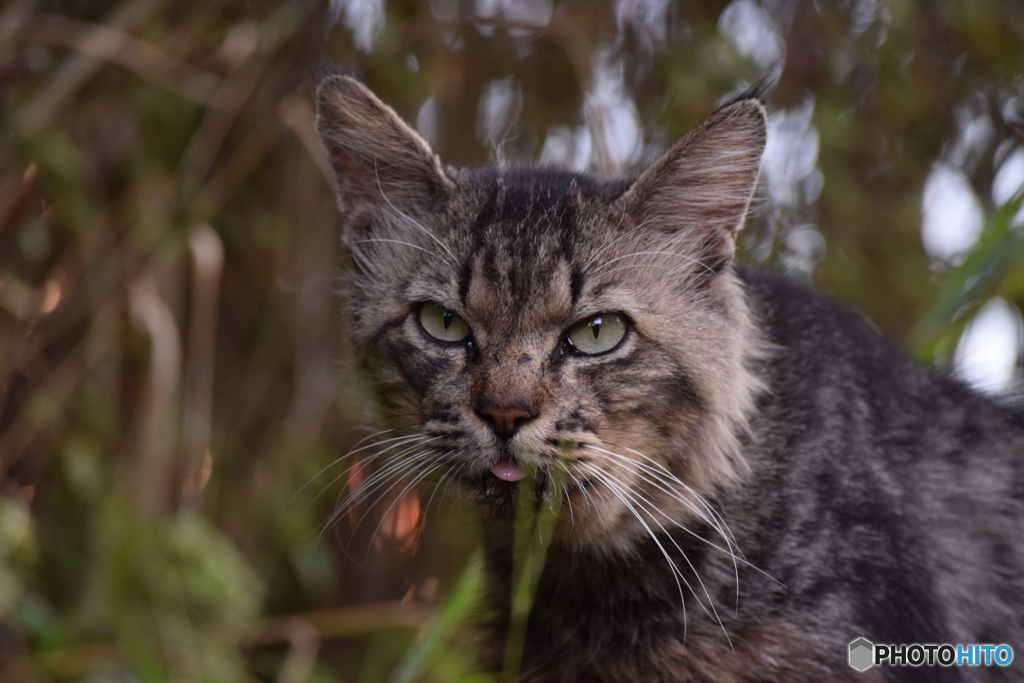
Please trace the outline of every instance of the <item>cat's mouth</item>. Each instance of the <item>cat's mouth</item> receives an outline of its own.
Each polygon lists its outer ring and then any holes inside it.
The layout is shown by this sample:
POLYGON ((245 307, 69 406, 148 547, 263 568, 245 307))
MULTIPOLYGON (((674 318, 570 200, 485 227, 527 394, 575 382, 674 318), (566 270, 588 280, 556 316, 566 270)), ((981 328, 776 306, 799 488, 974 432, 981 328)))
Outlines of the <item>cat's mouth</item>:
POLYGON ((504 519, 508 521, 514 520, 517 491, 520 481, 532 474, 536 481, 538 491, 543 491, 547 477, 542 471, 534 471, 525 467, 512 453, 506 451, 499 453, 497 460, 485 469, 474 474, 465 474, 458 477, 473 503, 484 510, 487 517, 494 519, 504 519))
POLYGON ((487 517, 494 519, 503 519, 507 521, 514 519, 516 502, 517 480, 500 477, 491 471, 493 468, 511 467, 522 473, 522 470, 513 462, 499 467, 500 459, 491 469, 485 470, 475 475, 459 477, 467 492, 472 502, 483 510, 487 517))
POLYGON ((517 482, 526 476, 526 472, 520 467, 514 458, 506 457, 502 457, 489 467, 489 471, 496 477, 501 480, 509 482, 517 482))
POLYGON ((463 475, 458 478, 466 489, 473 503, 483 509, 488 518, 510 521, 515 518, 516 502, 521 480, 532 474, 537 499, 539 500, 549 495, 552 484, 559 488, 561 494, 567 497, 582 495, 596 483, 592 479, 582 477, 559 483, 552 480, 549 472, 542 468, 536 470, 524 468, 513 455, 503 454, 485 470, 473 475, 463 475))

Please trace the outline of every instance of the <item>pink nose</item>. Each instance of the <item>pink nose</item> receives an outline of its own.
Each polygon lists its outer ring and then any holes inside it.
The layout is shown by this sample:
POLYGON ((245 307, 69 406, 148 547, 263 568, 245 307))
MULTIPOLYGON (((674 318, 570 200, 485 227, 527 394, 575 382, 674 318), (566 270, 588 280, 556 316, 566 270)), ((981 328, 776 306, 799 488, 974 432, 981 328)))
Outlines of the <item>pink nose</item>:
POLYGON ((509 441, 523 424, 536 417, 532 406, 520 405, 500 405, 485 403, 476 408, 477 415, 488 424, 501 441, 509 441))

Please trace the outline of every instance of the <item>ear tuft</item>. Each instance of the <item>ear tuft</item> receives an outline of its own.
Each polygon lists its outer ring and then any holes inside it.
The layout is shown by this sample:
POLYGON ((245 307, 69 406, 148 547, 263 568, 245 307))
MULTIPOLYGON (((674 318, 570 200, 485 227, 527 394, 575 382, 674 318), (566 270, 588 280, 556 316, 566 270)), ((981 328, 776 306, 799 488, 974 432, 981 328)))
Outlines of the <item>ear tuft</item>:
POLYGON ((452 181, 445 175, 442 165, 427 143, 394 112, 367 88, 350 76, 329 76, 320 83, 317 96, 317 125, 334 171, 339 204, 343 210, 354 211, 381 204, 390 204, 404 211, 420 212, 430 210, 452 187, 452 181))

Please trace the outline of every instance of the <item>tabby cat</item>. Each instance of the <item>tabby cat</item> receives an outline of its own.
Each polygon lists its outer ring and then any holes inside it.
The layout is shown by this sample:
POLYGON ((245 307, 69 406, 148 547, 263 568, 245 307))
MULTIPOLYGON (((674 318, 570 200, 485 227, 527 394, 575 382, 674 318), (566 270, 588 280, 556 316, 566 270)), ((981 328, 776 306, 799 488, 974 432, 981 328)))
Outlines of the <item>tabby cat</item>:
POLYGON ((492 615, 481 650, 485 665, 499 669, 509 617, 511 523, 519 478, 535 476, 539 495, 558 471, 564 499, 527 630, 521 682, 1024 681, 1024 415, 974 392, 944 372, 918 366, 882 340, 859 316, 787 278, 736 264, 734 246, 756 183, 766 138, 766 111, 757 97, 742 97, 720 108, 635 179, 609 178, 523 164, 467 170, 443 166, 422 138, 367 89, 349 77, 331 76, 320 85, 318 126, 334 169, 352 269, 348 294, 351 333, 361 368, 373 382, 382 409, 400 428, 388 454, 400 458, 392 472, 454 480, 482 512, 492 615), (1009 644, 1019 655, 1009 666, 874 666, 861 673, 848 664, 849 644, 861 636, 876 644, 1009 644))

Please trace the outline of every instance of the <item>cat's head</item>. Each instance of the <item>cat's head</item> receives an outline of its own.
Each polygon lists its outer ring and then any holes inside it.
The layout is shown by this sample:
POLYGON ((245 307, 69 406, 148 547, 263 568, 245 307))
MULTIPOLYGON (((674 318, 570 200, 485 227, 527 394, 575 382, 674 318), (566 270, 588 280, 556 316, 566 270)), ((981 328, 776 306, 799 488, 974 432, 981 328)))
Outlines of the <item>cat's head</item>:
POLYGON ((453 478, 491 517, 508 517, 519 476, 564 482, 567 499, 560 535, 569 542, 588 545, 626 544, 654 520, 711 517, 698 496, 739 481, 746 466, 737 443, 759 386, 752 368, 762 348, 732 264, 735 241, 755 186, 766 135, 765 108, 755 99, 742 99, 720 109, 634 180, 608 179, 529 165, 463 170, 443 166, 424 140, 366 88, 348 77, 330 77, 320 85, 318 125, 335 173, 339 205, 348 217, 344 239, 351 257, 350 326, 360 364, 369 375, 384 413, 400 428, 389 452, 402 462, 392 473, 453 478))

